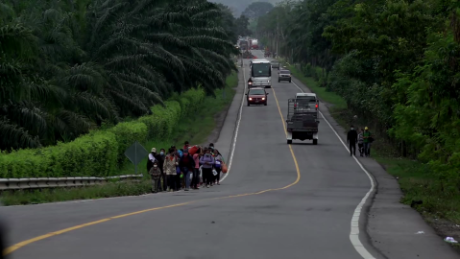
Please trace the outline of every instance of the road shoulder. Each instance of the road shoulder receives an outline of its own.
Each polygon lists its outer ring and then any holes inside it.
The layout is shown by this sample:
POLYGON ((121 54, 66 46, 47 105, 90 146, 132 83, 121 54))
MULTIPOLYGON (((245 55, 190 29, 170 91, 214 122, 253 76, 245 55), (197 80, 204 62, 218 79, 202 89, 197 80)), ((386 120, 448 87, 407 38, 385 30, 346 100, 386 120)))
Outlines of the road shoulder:
POLYGON ((245 85, 244 84, 243 73, 243 69, 239 67, 238 76, 238 84, 236 88, 236 92, 233 98, 233 101, 228 109, 219 132, 217 141, 214 144, 221 154, 223 155, 224 159, 229 160, 231 152, 233 145, 234 134, 235 134, 238 123, 241 106, 242 98, 244 94, 245 85))
MULTIPOLYGON (((357 157, 364 167, 373 177, 376 183, 376 189, 369 198, 363 208, 364 214, 360 222, 360 230, 365 230, 360 233, 361 242, 369 249, 372 254, 378 258, 402 258, 406 259, 417 258, 438 258, 451 259, 460 257, 448 244, 444 242, 428 224, 423 219, 421 215, 410 207, 399 202, 403 195, 396 179, 385 171, 380 164, 371 158, 365 158, 357 157), (422 230, 424 234, 416 234, 422 230)), ((331 125, 344 141, 346 140, 346 130, 337 123, 328 110, 328 104, 320 101, 320 110, 331 125)), ((294 77, 294 82, 306 92, 312 92, 301 82, 294 77)))

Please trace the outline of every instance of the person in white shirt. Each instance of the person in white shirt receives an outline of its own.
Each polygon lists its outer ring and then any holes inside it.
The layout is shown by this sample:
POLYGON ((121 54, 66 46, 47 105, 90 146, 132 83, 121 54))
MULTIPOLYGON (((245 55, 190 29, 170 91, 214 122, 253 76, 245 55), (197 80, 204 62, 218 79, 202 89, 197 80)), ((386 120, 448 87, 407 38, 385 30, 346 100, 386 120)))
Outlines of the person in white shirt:
POLYGON ((157 156, 156 149, 154 146, 151 150, 151 154, 150 152, 148 156, 147 167, 147 171, 148 173, 153 166, 153 164, 156 160, 158 162, 157 156))

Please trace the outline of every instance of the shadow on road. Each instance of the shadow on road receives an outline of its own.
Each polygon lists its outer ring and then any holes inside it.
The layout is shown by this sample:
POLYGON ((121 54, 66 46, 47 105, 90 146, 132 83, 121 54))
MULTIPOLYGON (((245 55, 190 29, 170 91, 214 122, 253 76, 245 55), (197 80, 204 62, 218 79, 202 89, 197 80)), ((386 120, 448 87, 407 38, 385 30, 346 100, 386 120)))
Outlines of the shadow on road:
MULTIPOLYGON (((311 146, 309 145, 313 146, 313 143, 311 142, 296 142, 298 143, 294 142, 290 145, 306 145, 311 146)), ((320 145, 319 143, 318 145, 320 145)))

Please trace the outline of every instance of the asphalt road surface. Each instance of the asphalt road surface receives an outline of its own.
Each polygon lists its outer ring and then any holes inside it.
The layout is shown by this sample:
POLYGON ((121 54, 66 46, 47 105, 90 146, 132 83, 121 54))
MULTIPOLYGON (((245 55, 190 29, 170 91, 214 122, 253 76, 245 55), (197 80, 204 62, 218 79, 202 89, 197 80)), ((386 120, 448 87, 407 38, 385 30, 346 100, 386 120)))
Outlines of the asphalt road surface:
MULTIPOLYGON (((362 216, 359 222, 355 210, 371 188, 371 180, 346 150, 334 131, 325 120, 321 119, 318 145, 314 146, 310 141, 294 141, 292 146, 287 145, 284 126, 288 100, 301 90, 293 83, 275 81, 278 74, 274 71, 273 89, 269 89, 268 106, 241 105, 244 83, 248 74, 248 66, 244 69, 247 76, 240 75, 240 86, 216 147, 229 157, 233 146, 235 147, 230 172, 220 186, 188 192, 154 194, 142 196, 27 206, 16 206, 1 208, 9 220, 11 232, 12 258, 74 259, 78 258, 121 259, 181 258, 188 259, 200 258, 251 259, 262 258, 360 259, 367 253, 367 258, 383 258, 366 242, 366 237, 361 232, 358 244, 350 235, 352 230, 363 226, 362 216), (236 138, 232 131, 238 125, 236 138), (241 108, 241 121, 237 120, 241 108)), ((263 56, 262 52, 254 51, 255 56, 263 56)))

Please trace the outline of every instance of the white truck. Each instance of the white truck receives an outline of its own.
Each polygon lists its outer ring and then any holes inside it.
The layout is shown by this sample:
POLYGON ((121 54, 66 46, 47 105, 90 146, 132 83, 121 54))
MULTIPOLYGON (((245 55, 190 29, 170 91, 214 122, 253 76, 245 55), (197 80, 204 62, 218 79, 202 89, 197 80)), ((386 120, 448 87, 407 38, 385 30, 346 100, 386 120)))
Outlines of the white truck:
POLYGON ((256 39, 250 39, 250 49, 253 50, 258 50, 259 48, 258 40, 256 39))

